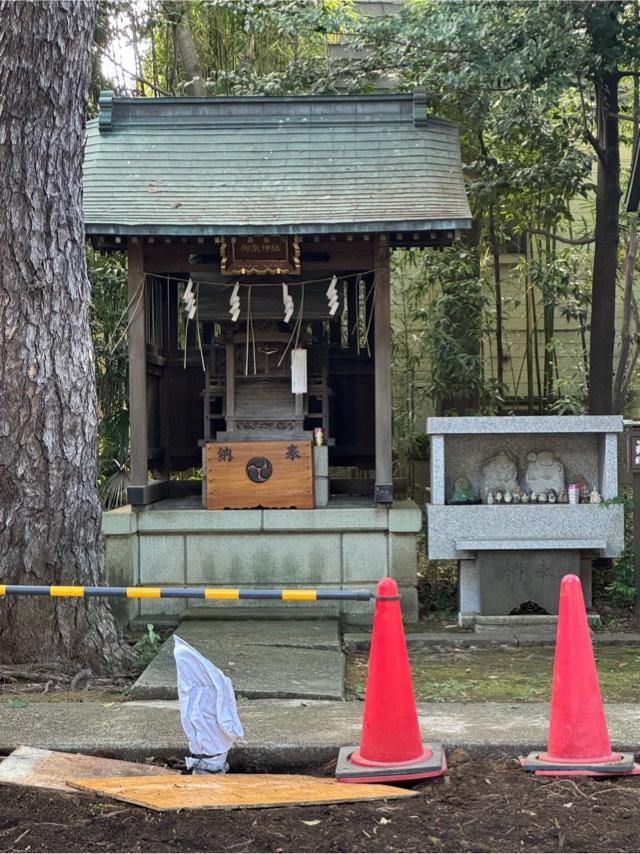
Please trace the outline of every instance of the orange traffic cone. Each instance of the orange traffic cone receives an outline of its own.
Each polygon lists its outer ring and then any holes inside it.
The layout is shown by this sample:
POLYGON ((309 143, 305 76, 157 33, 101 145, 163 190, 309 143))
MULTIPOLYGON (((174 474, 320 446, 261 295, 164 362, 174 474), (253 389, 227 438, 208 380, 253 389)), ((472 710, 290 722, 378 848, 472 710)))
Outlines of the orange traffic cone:
POLYGON ((538 776, 611 775, 640 773, 640 768, 634 764, 634 755, 612 752, 593 651, 580 580, 576 575, 566 575, 561 582, 549 730, 548 749, 542 753, 532 753, 520 759, 523 769, 535 772, 538 776))
POLYGON ((409 661, 403 627, 398 585, 392 578, 384 578, 378 584, 370 654, 361 742, 360 746, 343 747, 340 751, 335 775, 341 782, 374 782, 424 778, 443 775, 447 769, 446 758, 441 745, 424 745, 421 738, 409 661))

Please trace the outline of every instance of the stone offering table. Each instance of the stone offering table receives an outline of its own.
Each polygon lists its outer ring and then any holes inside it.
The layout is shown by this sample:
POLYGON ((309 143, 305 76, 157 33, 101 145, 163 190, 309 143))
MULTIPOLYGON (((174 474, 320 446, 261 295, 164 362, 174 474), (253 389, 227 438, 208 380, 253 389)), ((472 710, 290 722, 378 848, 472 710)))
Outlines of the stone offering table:
POLYGON ((504 451, 517 462, 519 482, 524 485, 529 454, 551 451, 562 461, 567 485, 582 476, 590 489, 597 489, 604 502, 617 497, 617 435, 624 428, 621 416, 512 416, 508 417, 428 418, 427 431, 431 439, 431 502, 427 507, 427 538, 429 559, 457 559, 460 567, 459 619, 461 624, 473 624, 475 615, 506 615, 526 602, 534 602, 550 614, 556 614, 561 576, 570 573, 581 575, 587 606, 591 605, 591 561, 597 557, 617 557, 624 547, 623 505, 591 504, 447 504, 460 477, 468 479, 479 498, 486 499, 482 492, 482 470, 487 461, 504 451))

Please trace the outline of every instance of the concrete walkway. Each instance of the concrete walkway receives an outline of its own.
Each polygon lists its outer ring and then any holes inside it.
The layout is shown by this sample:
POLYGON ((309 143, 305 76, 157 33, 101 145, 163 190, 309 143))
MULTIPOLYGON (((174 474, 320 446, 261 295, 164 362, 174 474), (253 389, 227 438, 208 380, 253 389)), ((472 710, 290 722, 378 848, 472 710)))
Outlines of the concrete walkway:
MULTIPOLYGON (((180 724, 178 706, 176 701, 130 702, 107 703, 31 703, 19 709, 0 703, 0 753, 5 754, 22 745, 65 751, 95 753, 112 757, 140 761, 153 758, 157 761, 184 756, 187 745, 180 724)), ((240 701, 239 710, 246 734, 229 755, 232 766, 237 769, 281 770, 322 765, 335 759, 340 746, 357 743, 360 737, 363 704, 358 702, 264 701, 240 701)), ((533 703, 434 704, 418 705, 423 734, 427 740, 443 742, 448 750, 458 747, 484 755, 513 756, 546 746, 549 707, 545 704, 533 703)), ((611 739, 616 748, 631 751, 640 750, 640 718, 636 704, 611 704, 607 708, 611 739)))
MULTIPOLYGON (((185 620, 175 632, 220 668, 232 679, 237 695, 247 698, 289 698, 341 700, 344 695, 344 662, 337 619, 317 620, 185 620)), ((132 696, 137 699, 177 699, 177 681, 172 638, 168 639, 132 688, 132 696)))

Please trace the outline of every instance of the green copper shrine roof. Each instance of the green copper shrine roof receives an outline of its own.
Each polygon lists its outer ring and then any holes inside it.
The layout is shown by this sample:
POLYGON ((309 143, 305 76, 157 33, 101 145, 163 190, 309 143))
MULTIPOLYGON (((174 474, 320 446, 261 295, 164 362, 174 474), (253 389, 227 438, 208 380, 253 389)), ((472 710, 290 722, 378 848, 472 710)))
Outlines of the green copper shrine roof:
POLYGON ((314 97, 118 98, 105 91, 101 96, 99 117, 88 122, 84 170, 84 210, 87 235, 188 235, 293 234, 341 232, 466 229, 472 224, 463 182, 457 125, 428 115, 424 94, 314 97))

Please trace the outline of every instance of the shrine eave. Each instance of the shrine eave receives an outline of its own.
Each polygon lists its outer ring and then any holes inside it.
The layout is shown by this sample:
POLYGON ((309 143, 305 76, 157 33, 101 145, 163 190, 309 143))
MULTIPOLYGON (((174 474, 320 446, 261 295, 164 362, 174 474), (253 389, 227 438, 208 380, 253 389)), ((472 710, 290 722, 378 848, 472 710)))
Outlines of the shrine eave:
POLYGON ((281 224, 217 225, 187 224, 173 225, 143 225, 103 223, 85 223, 85 230, 87 237, 111 236, 134 237, 158 236, 163 237, 201 237, 263 235, 299 235, 362 234, 414 232, 436 232, 469 230, 471 226, 471 218, 459 218, 446 220, 404 220, 362 223, 308 223, 291 225, 281 224))

